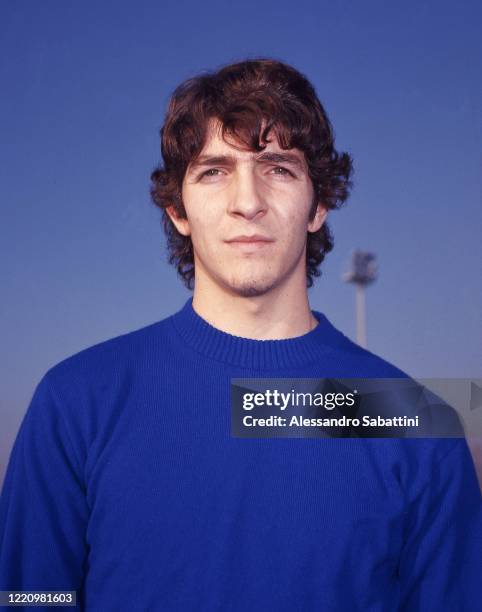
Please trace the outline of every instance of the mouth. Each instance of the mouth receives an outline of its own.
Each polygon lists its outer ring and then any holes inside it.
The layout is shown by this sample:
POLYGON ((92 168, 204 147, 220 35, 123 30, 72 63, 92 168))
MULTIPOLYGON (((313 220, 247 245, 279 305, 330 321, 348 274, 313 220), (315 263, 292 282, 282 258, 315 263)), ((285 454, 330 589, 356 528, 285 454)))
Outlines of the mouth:
POLYGON ((248 240, 244 239, 242 240, 237 240, 227 241, 227 245, 231 248, 243 253, 254 253, 260 251, 265 250, 274 242, 269 240, 251 239, 248 240))

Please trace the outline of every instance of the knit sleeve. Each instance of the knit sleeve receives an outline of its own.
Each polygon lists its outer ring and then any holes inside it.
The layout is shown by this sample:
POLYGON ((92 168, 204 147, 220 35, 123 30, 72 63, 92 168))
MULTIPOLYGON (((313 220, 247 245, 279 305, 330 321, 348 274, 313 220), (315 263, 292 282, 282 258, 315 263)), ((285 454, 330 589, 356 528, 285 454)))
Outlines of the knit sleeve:
POLYGON ((482 499, 470 452, 464 439, 458 439, 450 450, 440 461, 412 502, 408 517, 405 542, 399 568, 401 591, 401 612, 420 612, 428 610, 435 612, 478 611, 482 595, 482 499))
MULTIPOLYGON (((0 499, 0 590, 28 590, 77 591, 77 603, 81 598, 81 589, 84 577, 87 555, 86 532, 88 509, 80 462, 75 455, 65 416, 55 400, 46 374, 38 386, 22 422, 11 452, 0 499)), ((79 602, 76 608, 60 606, 55 607, 66 610, 81 609, 79 602)))

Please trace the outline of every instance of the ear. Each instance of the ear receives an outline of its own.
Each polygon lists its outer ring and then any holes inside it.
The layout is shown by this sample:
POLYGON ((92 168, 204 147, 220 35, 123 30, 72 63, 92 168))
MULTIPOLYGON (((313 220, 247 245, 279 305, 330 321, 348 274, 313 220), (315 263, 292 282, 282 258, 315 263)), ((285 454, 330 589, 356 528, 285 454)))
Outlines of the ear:
POLYGON ((322 226, 325 221, 328 214, 327 208, 323 206, 320 202, 317 207, 316 212, 312 220, 309 221, 307 230, 312 233, 317 232, 322 226))
POLYGON ((178 231, 184 236, 189 236, 191 232, 190 229, 188 219, 179 217, 173 204, 166 208, 166 212, 175 226, 178 231))

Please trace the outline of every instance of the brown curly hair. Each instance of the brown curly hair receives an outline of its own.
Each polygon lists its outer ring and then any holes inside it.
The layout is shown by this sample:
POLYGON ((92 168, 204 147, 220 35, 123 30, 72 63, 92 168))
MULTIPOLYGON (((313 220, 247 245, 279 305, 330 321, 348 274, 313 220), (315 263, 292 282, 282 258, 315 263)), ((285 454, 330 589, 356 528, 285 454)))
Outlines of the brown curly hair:
MULTIPOLYGON (((187 218, 181 195, 182 184, 188 166, 201 152, 205 143, 209 121, 214 118, 222 124, 222 136, 230 135, 249 150, 259 152, 265 148, 270 130, 274 132, 282 149, 297 148, 304 152, 314 191, 314 199, 310 215, 312 219, 320 202, 327 210, 338 209, 347 198, 352 185, 350 179, 353 169, 351 156, 335 151, 333 129, 313 87, 306 77, 290 66, 277 60, 260 58, 228 65, 216 71, 203 74, 187 80, 177 87, 170 100, 161 134, 162 163, 152 172, 150 193, 153 202, 163 212, 162 221, 166 236, 170 263, 176 265, 178 273, 189 290, 193 288, 194 272, 194 253, 190 236, 184 236, 178 231, 166 211, 171 205, 179 218, 187 218)), ((319 266, 335 242, 326 221, 317 232, 307 232, 306 264, 307 288, 312 286, 314 277, 320 276, 319 266)))

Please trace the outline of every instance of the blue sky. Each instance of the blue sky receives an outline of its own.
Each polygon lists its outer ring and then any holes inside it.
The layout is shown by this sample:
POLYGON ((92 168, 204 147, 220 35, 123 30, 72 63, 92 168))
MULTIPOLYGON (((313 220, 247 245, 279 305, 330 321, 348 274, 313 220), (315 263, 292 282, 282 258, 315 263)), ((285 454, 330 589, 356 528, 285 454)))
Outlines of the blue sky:
POLYGON ((482 13, 479 2, 410 2, 401 3, 340 1, 254 2, 116 2, 9 1, 0 4, 0 96, 1 314, 0 476, 13 438, 37 382, 50 366, 87 346, 161 319, 179 308, 190 295, 167 264, 158 211, 148 202, 149 173, 159 161, 159 131, 170 92, 183 79, 234 60, 261 55, 288 61, 311 79, 334 125, 338 148, 351 152, 355 162, 354 191, 346 206, 330 215, 336 246, 325 262, 323 275, 309 293, 312 308, 323 311, 345 334, 355 337, 354 289, 340 281, 354 247, 377 252, 380 278, 367 292, 368 348, 417 377, 478 377, 482 376, 481 103, 482 46, 479 34, 482 13))

